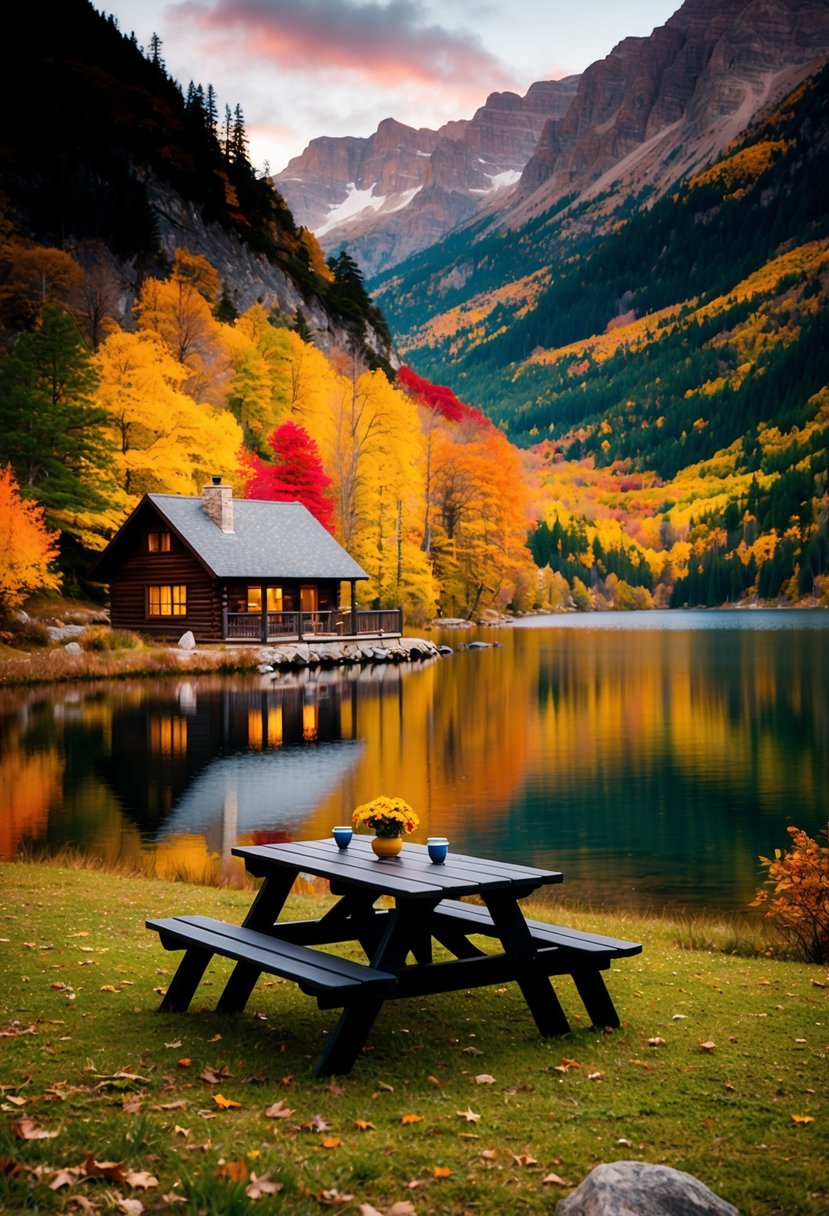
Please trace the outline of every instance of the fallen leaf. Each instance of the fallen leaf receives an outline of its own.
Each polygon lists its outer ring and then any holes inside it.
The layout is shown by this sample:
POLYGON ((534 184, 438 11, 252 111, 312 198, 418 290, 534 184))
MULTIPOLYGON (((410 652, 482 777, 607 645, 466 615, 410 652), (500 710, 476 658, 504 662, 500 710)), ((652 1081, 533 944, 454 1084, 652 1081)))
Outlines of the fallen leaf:
POLYGON ((188 1102, 182 1098, 173 1102, 156 1105, 151 1108, 153 1110, 168 1111, 186 1109, 188 1106, 188 1102))
POLYGON ((65 1186, 73 1186, 77 1181, 81 1171, 77 1168, 65 1168, 57 1171, 49 1180, 49 1188, 53 1190, 58 1190, 65 1186))
POLYGON ((513 1158, 517 1165, 524 1167, 529 1167, 537 1165, 538 1161, 530 1153, 525 1153, 523 1154, 512 1154, 513 1158))
POLYGON ((468 1122, 476 1123, 480 1120, 481 1115, 472 1111, 469 1106, 465 1111, 456 1111, 457 1116, 464 1119, 468 1122))
POLYGON ((334 1136, 335 1137, 330 1137, 323 1141, 322 1146, 325 1149, 334 1149, 340 1146, 342 1140, 338 1137, 334 1136))
POLYGON ((177 1135, 186 1138, 190 1136, 191 1132, 191 1128, 186 1128, 180 1125, 176 1124, 173 1129, 173 1135, 177 1135))
POLYGON ((174 1049, 180 1048, 182 1044, 181 1040, 177 1040, 170 1042, 165 1042, 165 1048, 174 1049))
POLYGON ((467 1046, 462 1049, 463 1054, 467 1054, 471 1056, 481 1056, 484 1054, 482 1050, 476 1047, 472 1046, 467 1046))
POLYGON ((200 1075, 199 1073, 199 1079, 209 1084, 218 1084, 223 1080, 231 1078, 232 1074, 225 1065, 217 1069, 210 1067, 206 1067, 200 1075))
POLYGON ((192 1058, 183 1057, 177 1061, 178 1066, 184 1068, 190 1067, 192 1063, 192 1058))
POLYGON ((360 1119, 355 1120, 355 1128, 359 1131, 376 1130, 376 1126, 371 1122, 360 1119))
POLYGON ((417 1123, 423 1120, 423 1116, 413 1113, 403 1114, 401 1118, 401 1123, 404 1125, 408 1125, 417 1123))
POLYGON ((29 1118, 24 1118, 10 1123, 10 1129, 15 1138, 23 1140, 36 1140, 53 1138, 57 1137, 59 1133, 57 1131, 51 1132, 39 1127, 33 1119, 29 1118))
POLYGON ((281 1099, 266 1109, 265 1113, 266 1117, 276 1119, 282 1119, 287 1118, 294 1114, 294 1110, 285 1106, 283 1101, 281 1099))
POLYGON ((302 1125, 302 1130, 318 1133, 322 1133, 331 1129, 331 1125, 324 1120, 321 1115, 315 1114, 308 1122, 302 1125))
POLYGON ((716 1048, 716 1044, 712 1041, 708 1040, 700 1044, 699 1046, 702 1051, 709 1052, 713 1052, 716 1048))
POLYGON ((240 1108, 243 1104, 235 1100, 226 1098, 220 1093, 216 1093, 213 1097, 214 1102, 222 1109, 240 1108))
POLYGON ((442 1088, 442 1083, 438 1078, 433 1075, 428 1075, 427 1079, 429 1083, 438 1088, 442 1088))
POLYGON ((82 1164, 81 1169, 86 1176, 103 1178, 120 1183, 125 1181, 125 1162, 118 1162, 98 1161, 91 1152, 82 1164))
POLYGON ((605 1075, 602 1071, 598 1070, 588 1074, 588 1081, 602 1081, 605 1077, 605 1075))
POLYGON ((242 1182, 248 1179, 248 1170, 246 1162, 242 1160, 234 1161, 222 1161, 214 1173, 217 1178, 225 1179, 231 1182, 236 1183, 242 1182))
POLYGON ((815 1121, 813 1116, 807 1115, 792 1114, 792 1121, 798 1125, 803 1125, 812 1123, 815 1121))
POLYGON ((443 1166, 435 1166, 433 1170, 433 1177, 437 1179, 442 1178, 447 1178, 452 1175, 452 1171, 449 1167, 443 1166))
POLYGON ((222 1034, 218 1033, 206 1041, 210 1043, 220 1041, 222 1038, 222 1034))
POLYGON ((252 1200, 256 1200, 264 1196, 277 1194, 283 1188, 283 1184, 277 1180, 272 1180, 269 1173, 259 1177, 255 1174, 251 1172, 251 1179, 249 1184, 246 1189, 247 1196, 252 1200))
POLYGON ((564 1186, 569 1186, 573 1184, 565 1180, 555 1173, 548 1173, 542 1180, 542 1184, 546 1185, 550 1184, 564 1186))
POLYGON ((481 1152, 481 1157, 486 1160, 494 1160, 497 1156, 497 1149, 486 1149, 481 1152))
POLYGON ((158 1187, 159 1183, 157 1178, 148 1171, 129 1171, 124 1180, 126 1184, 132 1187, 147 1189, 158 1187))
POLYGON ((99 991, 104 992, 115 993, 119 991, 115 986, 110 984, 105 984, 107 985, 102 985, 99 989, 99 991))
POLYGON ((329 1188, 315 1194, 316 1198, 319 1203, 329 1206, 338 1206, 341 1204, 352 1202, 355 1197, 351 1194, 338 1192, 336 1188, 329 1188))
POLYGON ((657 1047, 665 1045, 666 1041, 661 1036, 655 1036, 648 1039, 648 1045, 651 1047, 657 1047))
POLYGON ((140 1200, 129 1198, 125 1198, 117 1197, 115 1204, 116 1210, 124 1214, 122 1216, 141 1216, 145 1209, 140 1200))
POLYGON ((495 1080, 494 1076, 487 1074, 478 1074, 473 1079, 475 1083, 479 1085, 484 1084, 493 1084, 495 1080))

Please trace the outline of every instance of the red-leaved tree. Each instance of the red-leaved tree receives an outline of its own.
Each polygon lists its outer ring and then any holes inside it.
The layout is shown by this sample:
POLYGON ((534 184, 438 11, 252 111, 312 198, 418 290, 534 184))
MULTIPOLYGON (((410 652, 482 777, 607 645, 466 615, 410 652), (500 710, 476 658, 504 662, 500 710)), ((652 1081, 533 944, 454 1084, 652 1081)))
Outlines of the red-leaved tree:
POLYGON ((245 498, 275 501, 299 501, 329 530, 333 531, 333 502, 327 491, 332 479, 325 473, 316 443, 302 427, 291 421, 286 421, 273 431, 267 441, 274 454, 274 461, 266 461, 253 454, 246 455, 245 461, 248 471, 248 479, 245 490, 245 498))

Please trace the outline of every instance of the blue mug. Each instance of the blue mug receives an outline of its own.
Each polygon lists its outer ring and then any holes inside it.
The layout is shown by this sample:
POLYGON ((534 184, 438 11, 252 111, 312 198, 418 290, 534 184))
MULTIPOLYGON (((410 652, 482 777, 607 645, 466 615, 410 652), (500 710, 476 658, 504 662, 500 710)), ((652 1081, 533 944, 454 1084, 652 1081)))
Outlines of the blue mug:
POLYGON ((346 849, 351 841, 353 834, 351 826, 339 825, 333 827, 332 832, 335 841, 339 849, 346 849))
POLYGON ((429 837, 427 840, 427 849, 429 857, 432 863, 437 864, 441 864, 445 862, 448 851, 448 839, 445 837, 429 837))

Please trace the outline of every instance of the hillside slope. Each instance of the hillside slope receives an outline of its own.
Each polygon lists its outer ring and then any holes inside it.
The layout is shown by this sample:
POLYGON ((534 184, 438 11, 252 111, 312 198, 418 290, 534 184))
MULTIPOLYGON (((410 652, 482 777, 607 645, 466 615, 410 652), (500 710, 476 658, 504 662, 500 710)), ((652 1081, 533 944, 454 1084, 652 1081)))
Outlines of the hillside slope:
MULTIPOLYGON (((69 250, 85 268, 104 265, 118 282, 122 315, 127 315, 143 277, 170 263, 178 246, 204 256, 221 272, 227 304, 240 312, 259 300, 291 321, 299 310, 324 347, 353 342, 355 319, 341 308, 316 241, 297 227, 283 199, 266 179, 257 177, 248 160, 243 116, 238 108, 229 131, 219 123, 212 86, 191 85, 186 94, 167 74, 158 44, 146 54, 86 0, 62 0, 45 18, 38 6, 23 6, 16 12, 14 37, 4 37, 0 51, 0 99, 6 119, 1 140, 3 237, 69 250)), ((379 358, 389 356, 389 337, 381 317, 367 302, 359 336, 379 358)))

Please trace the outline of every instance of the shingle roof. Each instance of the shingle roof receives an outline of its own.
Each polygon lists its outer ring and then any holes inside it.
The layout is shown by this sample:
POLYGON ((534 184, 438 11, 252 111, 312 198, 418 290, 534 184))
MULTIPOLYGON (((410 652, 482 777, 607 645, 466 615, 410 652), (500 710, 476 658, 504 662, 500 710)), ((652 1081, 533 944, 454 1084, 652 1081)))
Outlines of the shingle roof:
POLYGON ((302 504, 295 502, 278 502, 233 499, 234 533, 223 532, 204 512, 201 498, 149 493, 148 498, 159 512, 186 541, 215 575, 220 578, 272 577, 322 579, 364 579, 369 576, 302 504))

